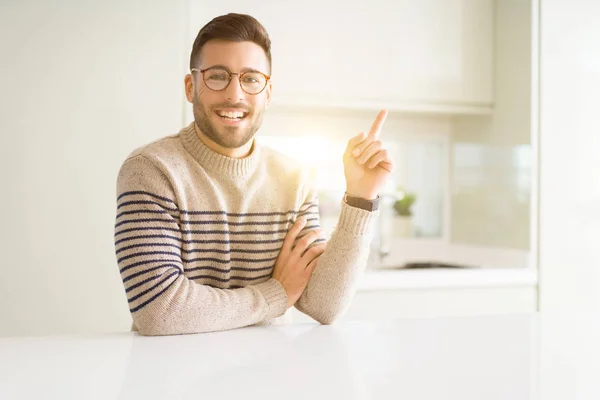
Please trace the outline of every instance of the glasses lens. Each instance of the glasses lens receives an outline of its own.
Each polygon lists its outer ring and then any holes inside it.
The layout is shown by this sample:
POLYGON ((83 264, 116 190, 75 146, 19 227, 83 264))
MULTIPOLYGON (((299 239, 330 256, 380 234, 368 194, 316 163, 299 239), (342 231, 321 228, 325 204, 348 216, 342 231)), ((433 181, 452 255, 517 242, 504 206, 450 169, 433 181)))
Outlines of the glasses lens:
POLYGON ((209 89, 217 91, 225 89, 229 83, 231 77, 227 70, 222 69, 218 68, 212 68, 204 71, 204 79, 205 83, 209 89))
POLYGON ((241 75, 240 80, 242 87, 247 93, 252 94, 258 94, 263 90, 266 85, 267 81, 265 76, 259 72, 247 71, 241 75))

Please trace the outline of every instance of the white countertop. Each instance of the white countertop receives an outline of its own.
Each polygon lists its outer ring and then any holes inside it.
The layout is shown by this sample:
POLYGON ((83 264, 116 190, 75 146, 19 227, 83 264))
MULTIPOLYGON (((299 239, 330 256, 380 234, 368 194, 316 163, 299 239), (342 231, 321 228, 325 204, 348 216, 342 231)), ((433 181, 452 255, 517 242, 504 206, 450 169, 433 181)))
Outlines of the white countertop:
POLYGON ((436 399, 519 400, 526 399, 559 400, 600 399, 600 315, 539 315, 538 314, 459 318, 387 320, 336 324, 332 326, 300 325, 253 327, 217 333, 163 337, 143 337, 133 333, 81 336, 14 338, 0 339, 0 399, 356 399, 436 399))
POLYGON ((504 287, 536 287, 538 282, 537 270, 528 250, 485 247, 471 245, 451 243, 442 240, 430 239, 414 239, 410 240, 394 240, 385 247, 390 251, 384 261, 378 261, 376 247, 371 250, 372 258, 369 265, 358 284, 357 290, 402 289, 450 289, 504 287), (435 262, 467 266, 471 268, 404 269, 395 267, 411 262, 435 262))
POLYGON ((357 290, 364 291, 387 289, 450 289, 473 288, 506 287, 537 287, 538 279, 537 270, 530 268, 437 268, 435 269, 367 269, 363 274, 357 285, 357 290))

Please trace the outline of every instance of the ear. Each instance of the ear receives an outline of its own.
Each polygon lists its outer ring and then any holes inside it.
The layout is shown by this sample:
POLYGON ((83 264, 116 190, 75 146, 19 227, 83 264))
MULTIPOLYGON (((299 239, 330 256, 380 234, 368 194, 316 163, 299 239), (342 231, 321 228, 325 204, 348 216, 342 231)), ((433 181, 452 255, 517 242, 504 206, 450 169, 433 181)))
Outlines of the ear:
POLYGON ((272 91, 272 84, 270 79, 265 90, 266 92, 266 108, 268 109, 270 105, 271 101, 272 91))
POLYGON ((193 78, 191 74, 187 74, 184 79, 184 84, 185 94, 187 99, 189 103, 193 103, 194 93, 194 82, 193 78))

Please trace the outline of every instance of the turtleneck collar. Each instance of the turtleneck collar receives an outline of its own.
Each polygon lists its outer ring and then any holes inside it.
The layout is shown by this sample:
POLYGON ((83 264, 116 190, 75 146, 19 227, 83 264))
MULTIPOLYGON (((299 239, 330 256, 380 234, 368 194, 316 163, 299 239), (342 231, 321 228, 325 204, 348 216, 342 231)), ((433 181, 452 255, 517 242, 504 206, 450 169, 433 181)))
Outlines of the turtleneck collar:
POLYGON ((183 144, 186 149, 204 169, 230 176, 242 176, 251 173, 255 168, 258 163, 260 150, 260 147, 255 140, 253 146, 249 155, 243 158, 231 158, 220 154, 212 150, 205 145, 199 137, 196 131, 194 122, 181 130, 180 135, 183 144))

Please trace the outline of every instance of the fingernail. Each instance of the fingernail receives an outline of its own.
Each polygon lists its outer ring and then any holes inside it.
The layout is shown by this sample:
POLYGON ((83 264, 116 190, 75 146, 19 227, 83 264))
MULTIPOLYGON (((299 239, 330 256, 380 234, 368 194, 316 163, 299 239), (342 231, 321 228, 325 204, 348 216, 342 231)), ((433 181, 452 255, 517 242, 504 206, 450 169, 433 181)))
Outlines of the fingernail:
POLYGON ((306 220, 304 217, 301 217, 298 219, 298 223, 302 225, 306 224, 307 221, 306 220))
POLYGON ((353 149, 352 155, 355 157, 359 155, 359 149, 355 149, 354 151, 353 149))

